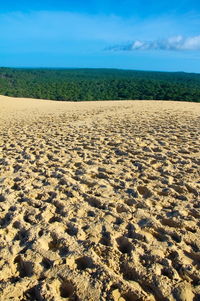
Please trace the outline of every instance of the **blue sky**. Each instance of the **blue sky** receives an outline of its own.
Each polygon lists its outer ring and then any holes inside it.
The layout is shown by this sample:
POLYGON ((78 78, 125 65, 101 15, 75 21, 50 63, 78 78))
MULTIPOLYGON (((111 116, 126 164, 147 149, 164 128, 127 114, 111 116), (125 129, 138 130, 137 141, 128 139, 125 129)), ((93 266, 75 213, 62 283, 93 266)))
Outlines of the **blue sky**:
POLYGON ((106 0, 70 1, 66 0, 20 1, 8 0, 2 2, 0 8, 0 66, 35 67, 83 67, 118 68, 144 70, 200 72, 200 1, 190 0, 183 0, 178 2, 167 0, 131 0, 106 0))

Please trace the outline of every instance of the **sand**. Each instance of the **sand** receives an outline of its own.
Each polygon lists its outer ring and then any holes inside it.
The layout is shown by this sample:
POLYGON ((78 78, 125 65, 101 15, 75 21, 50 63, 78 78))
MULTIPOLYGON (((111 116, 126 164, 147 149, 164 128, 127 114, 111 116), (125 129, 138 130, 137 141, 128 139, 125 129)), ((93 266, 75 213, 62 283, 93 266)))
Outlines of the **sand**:
POLYGON ((183 301, 200 300, 200 205, 199 201, 200 183, 200 104, 195 103, 152 101, 126 101, 74 103, 26 99, 17 99, 0 96, 0 282, 0 300, 46 300, 50 301, 71 300, 157 301, 174 300, 183 301))

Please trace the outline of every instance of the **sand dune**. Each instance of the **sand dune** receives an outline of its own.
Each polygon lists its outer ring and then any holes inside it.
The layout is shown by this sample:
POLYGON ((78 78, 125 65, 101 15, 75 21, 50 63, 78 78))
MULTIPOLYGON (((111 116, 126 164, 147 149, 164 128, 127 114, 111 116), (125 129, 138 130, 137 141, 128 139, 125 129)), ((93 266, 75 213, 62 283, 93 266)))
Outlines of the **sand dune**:
POLYGON ((72 103, 25 99, 17 99, 0 96, 0 278, 0 300, 46 300, 50 301, 69 300, 100 300, 129 301, 142 300, 147 301, 200 300, 200 204, 199 200, 200 184, 200 104, 194 103, 151 101, 131 101, 72 103))

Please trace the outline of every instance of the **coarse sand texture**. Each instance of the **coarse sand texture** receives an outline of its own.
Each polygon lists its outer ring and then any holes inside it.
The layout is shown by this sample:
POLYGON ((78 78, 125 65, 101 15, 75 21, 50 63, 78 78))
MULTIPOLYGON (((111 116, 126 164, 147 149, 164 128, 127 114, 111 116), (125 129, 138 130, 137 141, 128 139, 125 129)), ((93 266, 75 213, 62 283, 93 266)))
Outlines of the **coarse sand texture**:
POLYGON ((200 134, 200 104, 183 102, 145 101, 115 101, 85 102, 78 103, 28 99, 19 99, 0 96, 0 300, 25 301, 31 300, 48 301, 188 301, 200 301, 200 134))

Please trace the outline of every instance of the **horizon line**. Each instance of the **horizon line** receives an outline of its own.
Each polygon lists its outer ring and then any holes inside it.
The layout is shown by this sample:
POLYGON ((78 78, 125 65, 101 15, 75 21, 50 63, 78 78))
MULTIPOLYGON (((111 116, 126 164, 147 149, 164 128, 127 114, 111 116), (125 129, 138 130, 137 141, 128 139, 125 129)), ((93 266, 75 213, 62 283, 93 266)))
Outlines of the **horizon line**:
POLYGON ((4 68, 11 69, 53 69, 73 70, 94 70, 117 70, 130 71, 149 72, 168 73, 177 73, 196 74, 200 74, 200 72, 188 72, 180 70, 174 71, 152 70, 136 69, 121 68, 103 67, 49 67, 47 66, 43 67, 39 66, 35 67, 31 66, 0 66, 0 69, 4 68))

